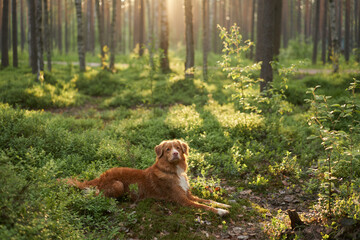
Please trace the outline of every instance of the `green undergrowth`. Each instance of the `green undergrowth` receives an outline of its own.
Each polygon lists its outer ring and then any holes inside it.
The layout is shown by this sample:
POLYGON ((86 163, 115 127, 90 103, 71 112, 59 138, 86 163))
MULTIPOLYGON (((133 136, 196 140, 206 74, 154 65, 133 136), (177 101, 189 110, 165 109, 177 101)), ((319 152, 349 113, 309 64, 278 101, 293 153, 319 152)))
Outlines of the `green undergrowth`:
MULTIPOLYGON (((253 224, 266 220, 266 213, 271 212, 240 194, 243 190, 251 190, 257 194, 273 194, 282 188, 285 179, 291 187, 298 185, 312 196, 320 191, 321 177, 312 171, 325 154, 320 142, 307 139, 314 131, 308 127, 307 119, 311 116, 311 108, 303 100, 306 96, 306 89, 315 85, 323 85, 319 90, 334 97, 334 102, 344 102, 350 95, 344 91, 355 75, 309 76, 302 79, 290 78, 285 92, 286 98, 274 98, 267 103, 254 101, 263 111, 239 111, 240 106, 235 97, 236 89, 226 87, 233 82, 220 70, 209 70, 209 80, 204 82, 196 68, 194 79, 184 79, 182 59, 172 56, 172 73, 164 75, 144 67, 145 60, 129 58, 126 66, 113 73, 90 67, 81 75, 75 65, 56 66, 51 73, 45 72, 44 82, 37 82, 28 68, 2 70, 0 78, 0 235, 0 239, 50 238, 79 239, 126 239, 130 238, 149 239, 210 239, 225 233, 233 227, 249 222, 253 224), (176 138, 185 140, 190 146, 188 177, 194 194, 200 197, 231 204, 230 215, 224 218, 201 210, 182 207, 176 204, 149 199, 134 204, 126 199, 117 200, 96 196, 93 191, 79 191, 56 180, 71 177, 88 180, 96 177, 111 167, 130 167, 144 169, 152 165, 155 159, 154 147, 163 140, 176 138), (299 179, 313 177, 299 185, 299 179)), ((360 178, 359 158, 353 161, 354 180, 360 178)), ((340 214, 347 215, 356 206, 350 205, 340 214)), ((246 90, 252 94, 258 92, 258 86, 246 90)), ((347 205, 346 201, 338 198, 338 206, 347 205)), ((351 121, 345 119, 340 126, 344 128, 351 121)), ((340 167, 344 171, 349 167, 345 162, 340 167)), ((211 56, 209 61, 216 62, 217 56, 211 56)), ((354 147, 360 140, 354 137, 354 147)))

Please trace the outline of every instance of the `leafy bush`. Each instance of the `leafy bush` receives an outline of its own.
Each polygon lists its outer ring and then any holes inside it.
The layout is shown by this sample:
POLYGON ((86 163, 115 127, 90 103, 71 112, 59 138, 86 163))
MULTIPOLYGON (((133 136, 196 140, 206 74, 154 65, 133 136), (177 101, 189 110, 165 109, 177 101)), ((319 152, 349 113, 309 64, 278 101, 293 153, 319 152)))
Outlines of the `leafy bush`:
POLYGON ((118 90, 124 88, 124 84, 120 81, 116 79, 110 72, 103 70, 99 71, 93 70, 92 71, 82 74, 78 76, 75 76, 74 81, 76 83, 76 87, 83 93, 87 95, 94 96, 110 96, 114 94, 118 90))

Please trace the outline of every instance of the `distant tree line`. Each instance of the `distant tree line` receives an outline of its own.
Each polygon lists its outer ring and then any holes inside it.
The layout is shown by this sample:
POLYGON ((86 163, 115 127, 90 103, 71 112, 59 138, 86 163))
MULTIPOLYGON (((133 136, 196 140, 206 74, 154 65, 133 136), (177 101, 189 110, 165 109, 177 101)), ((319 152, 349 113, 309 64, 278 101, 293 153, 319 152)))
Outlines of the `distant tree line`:
MULTIPOLYGON (((206 78, 207 52, 221 53, 221 42, 219 36, 218 24, 227 28, 237 23, 244 39, 250 39, 255 42, 255 50, 262 47, 262 38, 270 37, 265 34, 274 34, 271 56, 278 56, 280 47, 287 48, 290 40, 296 40, 300 42, 313 43, 312 63, 316 63, 319 54, 323 63, 330 61, 333 54, 343 54, 347 62, 354 53, 358 62, 360 58, 360 0, 198 0, 79 0, 0 0, 1 66, 5 67, 10 64, 8 52, 12 49, 13 66, 18 66, 17 51, 29 51, 29 62, 35 74, 44 69, 43 55, 46 56, 48 70, 51 70, 51 56, 54 52, 62 54, 78 49, 80 62, 85 62, 85 51, 95 55, 97 50, 104 57, 104 46, 109 46, 111 53, 111 62, 109 67, 113 68, 116 54, 125 54, 137 49, 138 56, 142 56, 147 47, 152 57, 155 50, 160 49, 162 53, 161 68, 165 73, 170 71, 167 55, 168 47, 176 47, 179 42, 187 46, 186 76, 191 77, 194 64, 192 54, 197 50, 203 51, 203 71, 206 78), (274 7, 275 15, 266 17, 262 11, 267 11, 267 7, 263 8, 263 4, 274 7), (267 32, 268 27, 273 28, 275 32, 267 32), (266 26, 273 22, 275 26, 266 26)), ((261 52, 252 50, 248 57, 259 60, 261 52)), ((269 47, 266 42, 270 39, 264 39, 264 47, 269 47)))

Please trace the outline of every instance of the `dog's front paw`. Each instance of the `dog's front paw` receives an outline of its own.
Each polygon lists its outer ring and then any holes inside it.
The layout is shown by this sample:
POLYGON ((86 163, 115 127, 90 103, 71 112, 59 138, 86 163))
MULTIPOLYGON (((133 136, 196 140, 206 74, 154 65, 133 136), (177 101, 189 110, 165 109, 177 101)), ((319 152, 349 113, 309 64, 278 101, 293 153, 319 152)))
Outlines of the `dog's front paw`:
POLYGON ((217 214, 220 216, 224 216, 229 214, 229 211, 227 210, 222 209, 218 208, 215 210, 217 210, 217 214))

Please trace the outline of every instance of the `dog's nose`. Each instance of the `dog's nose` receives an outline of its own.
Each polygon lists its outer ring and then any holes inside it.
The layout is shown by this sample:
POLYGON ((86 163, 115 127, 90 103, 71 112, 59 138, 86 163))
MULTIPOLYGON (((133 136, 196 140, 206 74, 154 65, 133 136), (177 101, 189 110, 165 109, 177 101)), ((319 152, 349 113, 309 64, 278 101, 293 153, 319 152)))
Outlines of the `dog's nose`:
POLYGON ((173 152, 173 156, 178 156, 178 152, 173 152))

